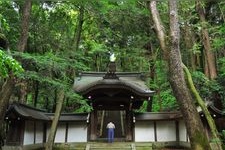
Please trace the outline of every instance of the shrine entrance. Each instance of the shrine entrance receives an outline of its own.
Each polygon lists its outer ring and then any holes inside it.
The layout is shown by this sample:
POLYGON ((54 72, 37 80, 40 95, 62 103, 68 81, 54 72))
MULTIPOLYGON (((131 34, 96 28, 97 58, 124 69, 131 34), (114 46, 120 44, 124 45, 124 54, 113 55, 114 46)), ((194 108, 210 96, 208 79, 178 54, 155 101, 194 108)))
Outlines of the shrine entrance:
POLYGON ((111 121, 116 125, 115 134, 115 140, 120 141, 134 141, 134 123, 135 119, 133 115, 133 111, 140 108, 145 100, 149 100, 153 93, 145 84, 144 75, 140 73, 119 73, 112 71, 106 73, 100 72, 89 72, 81 73, 79 77, 75 79, 74 86, 74 91, 79 93, 88 100, 89 105, 92 106, 93 109, 88 119, 88 140, 90 141, 103 140, 107 138, 107 133, 106 126, 109 121, 111 121))
POLYGON ((115 124, 116 127, 115 132, 115 141, 132 141, 133 139, 133 107, 134 109, 133 102, 133 96, 128 96, 128 91, 124 89, 118 91, 119 88, 114 89, 112 85, 110 89, 103 88, 105 89, 98 90, 94 90, 93 93, 88 93, 92 95, 93 96, 89 96, 89 101, 93 108, 93 110, 90 114, 90 116, 89 121, 90 119, 88 139, 91 141, 99 140, 100 141, 107 140, 107 127, 106 129, 107 124, 111 121, 115 124), (111 93, 115 94, 110 96, 112 96, 111 98, 108 94, 111 93))
POLYGON ((101 140, 99 141, 106 140, 107 136, 107 130, 106 125, 107 127, 108 122, 112 121, 115 125, 116 127, 115 131, 115 135, 114 135, 116 140, 119 141, 125 141, 126 135, 126 129, 127 125, 126 118, 126 111, 118 110, 113 111, 109 110, 101 110, 97 111, 97 139, 101 140))

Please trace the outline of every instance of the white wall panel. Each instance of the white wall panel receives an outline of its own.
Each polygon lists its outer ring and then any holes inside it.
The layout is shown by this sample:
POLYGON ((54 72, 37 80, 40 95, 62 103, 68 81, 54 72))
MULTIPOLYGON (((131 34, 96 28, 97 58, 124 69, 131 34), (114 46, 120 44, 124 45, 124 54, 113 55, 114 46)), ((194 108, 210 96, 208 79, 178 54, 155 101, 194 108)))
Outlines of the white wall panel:
POLYGON ((154 130, 154 123, 149 121, 142 122, 142 121, 140 122, 136 122, 135 125, 135 142, 146 142, 150 141, 154 142, 155 141, 154 130))
POLYGON ((66 128, 66 123, 59 123, 57 127, 57 130, 55 138, 55 142, 58 143, 64 143, 65 142, 66 128))
POLYGON ((176 130, 175 121, 160 121, 156 122, 156 124, 157 130, 156 128, 157 134, 157 141, 159 142, 172 141, 176 141, 176 130))
POLYGON ((187 132, 185 124, 183 120, 180 120, 179 123, 179 133, 180 141, 186 142, 187 140, 187 132))
POLYGON ((69 123, 68 130, 68 137, 67 142, 87 142, 87 128, 86 123, 82 123, 74 122, 73 123, 69 123))
POLYGON ((26 145, 30 144, 34 144, 34 122, 32 121, 26 121, 25 124, 24 139, 24 140, 23 144, 26 145))
POLYGON ((35 143, 43 143, 43 122, 36 122, 36 138, 35 136, 36 140, 35 138, 35 143))

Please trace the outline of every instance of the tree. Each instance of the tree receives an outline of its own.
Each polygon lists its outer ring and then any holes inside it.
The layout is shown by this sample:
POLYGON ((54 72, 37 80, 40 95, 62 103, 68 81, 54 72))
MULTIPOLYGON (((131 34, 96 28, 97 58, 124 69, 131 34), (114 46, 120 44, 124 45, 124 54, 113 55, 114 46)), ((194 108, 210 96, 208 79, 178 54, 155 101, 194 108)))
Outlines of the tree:
POLYGON ((49 133, 48 138, 46 145, 45 150, 52 150, 53 148, 54 141, 57 129, 58 121, 60 117, 61 112, 64 98, 64 92, 61 88, 59 91, 58 89, 57 96, 57 103, 56 108, 53 119, 52 118, 52 123, 51 128, 49 133))
POLYGON ((222 143, 220 139, 219 134, 216 127, 215 123, 211 115, 206 106, 204 101, 199 94, 195 87, 193 82, 192 77, 187 67, 183 64, 182 64, 184 71, 187 77, 187 81, 191 91, 195 97, 196 100, 198 104, 201 108, 203 112, 204 113, 209 126, 212 134, 212 141, 216 144, 213 144, 214 149, 218 150, 222 150, 222 143))
MULTIPOLYGON (((29 31, 29 22, 31 11, 32 5, 32 1, 30 0, 26 0, 24 4, 22 14, 21 31, 20 37, 18 41, 19 41, 17 47, 18 51, 20 52, 24 52, 27 44, 28 35, 29 31)), ((20 89, 19 102, 24 103, 25 103, 26 98, 25 97, 27 93, 27 84, 25 80, 24 80, 22 81, 21 81, 19 85, 20 85, 20 89)))
MULTIPOLYGON (((0 105, 1 109, 0 114, 0 125, 2 125, 4 120, 5 112, 7 108, 8 102, 9 104, 10 96, 12 95, 15 84, 15 79, 16 77, 12 71, 10 69, 9 74, 8 78, 5 81, 1 89, 0 94, 0 105)), ((29 11, 27 15, 27 11, 24 11, 23 14, 24 18, 23 16, 22 23, 24 20, 24 22, 28 21, 25 16, 29 15, 29 11)), ((26 4, 28 3, 29 4, 24 6, 24 10, 26 10, 26 7, 31 7, 31 1, 29 0, 25 2, 27 3, 26 4)), ((27 40, 26 34, 27 35, 29 34, 25 32, 29 32, 28 31, 27 29, 21 31, 21 35, 24 35, 24 33, 27 40)), ((21 44, 25 44, 22 42, 27 42, 23 40, 22 40, 21 44)), ((23 38, 24 38, 24 36, 20 36, 23 38)), ((21 49, 21 51, 23 50, 25 49, 21 49)), ((22 46, 21 48, 23 48, 22 46)), ((13 62, 12 60, 11 62, 13 62)), ((7 64, 6 66, 8 66, 7 64)))
POLYGON ((196 3, 196 8, 199 15, 199 16, 201 23, 202 40, 204 47, 204 56, 205 60, 204 67, 204 71, 207 77, 211 79, 215 79, 217 77, 217 73, 215 61, 215 57, 211 47, 209 34, 207 28, 207 22, 205 16, 205 11, 203 7, 204 3, 199 0, 197 0, 196 3))
POLYGON ((169 81, 173 90, 175 96, 178 102, 182 114, 185 119, 185 122, 189 136, 191 144, 192 150, 205 150, 210 149, 208 141, 204 131, 203 126, 195 106, 192 98, 189 92, 186 84, 182 67, 182 63, 180 51, 180 32, 178 23, 177 4, 178 3, 174 0, 169 1, 170 15, 170 39, 171 37, 170 46, 170 50, 166 48, 168 47, 166 42, 165 33, 163 29, 163 26, 160 20, 159 14, 156 5, 156 1, 150 1, 150 7, 153 19, 157 33, 161 48, 165 54, 165 52, 169 52, 168 58, 166 58, 168 63, 169 69, 169 81))
POLYGON ((79 7, 79 15, 78 17, 76 30, 74 36, 74 40, 72 45, 73 45, 75 51, 77 51, 79 46, 79 43, 81 38, 82 28, 84 20, 84 7, 83 5, 85 4, 81 4, 79 7))
MULTIPOLYGON (((3 136, 2 133, 3 128, 2 128, 4 123, 5 111, 6 111, 10 96, 13 91, 12 91, 14 86, 11 86, 15 84, 15 75, 16 75, 20 74, 23 70, 23 69, 19 63, 14 59, 6 54, 0 49, 0 79, 4 77, 5 81, 2 86, 1 88, 0 95, 0 141, 1 141, 2 141, 3 136)), ((3 144, 0 142, 0 147, 3 144)))

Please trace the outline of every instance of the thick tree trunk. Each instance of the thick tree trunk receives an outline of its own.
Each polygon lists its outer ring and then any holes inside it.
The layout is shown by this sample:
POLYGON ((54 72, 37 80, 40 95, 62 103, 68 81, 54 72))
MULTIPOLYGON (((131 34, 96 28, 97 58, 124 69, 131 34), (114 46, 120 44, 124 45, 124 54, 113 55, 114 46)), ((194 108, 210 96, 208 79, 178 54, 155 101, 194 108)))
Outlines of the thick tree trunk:
MULTIPOLYGON (((27 44, 28 35, 29 31, 29 21, 32 5, 32 4, 31 0, 26 0, 24 3, 22 14, 21 31, 21 32, 17 47, 19 52, 24 52, 27 44)), ((19 102, 24 103, 26 102, 27 88, 27 83, 24 79, 19 85, 20 85, 20 89, 19 102)))
MULTIPOLYGON (((14 84, 15 77, 12 73, 5 82, 0 92, 0 125, 2 125, 4 120, 5 113, 11 96, 12 95, 15 83, 14 84)), ((31 0, 26 0, 24 7, 22 17, 23 15, 21 29, 22 29, 21 34, 21 36, 18 43, 18 50, 21 52, 23 52, 25 48, 27 42, 28 32, 29 19, 31 8, 31 0)), ((22 94, 20 97, 24 97, 22 94)))
POLYGON ((212 141, 214 142, 211 148, 214 150, 222 150, 222 143, 220 139, 219 134, 216 127, 215 123, 211 115, 210 114, 210 113, 205 105, 205 103, 200 96, 194 85, 191 75, 187 67, 183 64, 182 65, 184 70, 187 77, 189 88, 190 86, 190 89, 195 97, 195 98, 197 101, 202 110, 205 115, 206 118, 211 131, 213 137, 212 141))
POLYGON ((193 100, 190 94, 185 81, 182 65, 182 61, 180 51, 180 31, 178 21, 177 7, 177 3, 176 0, 170 0, 169 2, 170 14, 170 28, 171 44, 171 48, 169 56, 169 72, 170 72, 169 76, 169 80, 171 85, 174 92, 174 94, 179 104, 183 117, 185 120, 186 127, 189 134, 189 137, 191 142, 191 146, 193 150, 206 150, 210 149, 206 134, 205 133, 203 129, 203 126, 196 108, 193 102, 193 100))
POLYGON ((63 90, 59 90, 57 93, 57 101, 56 110, 54 116, 52 120, 52 123, 50 131, 48 136, 48 140, 46 144, 45 150, 52 150, 53 146, 56 133, 57 129, 58 122, 61 112, 64 99, 64 92, 63 90))
MULTIPOLYGON (((13 93, 14 83, 15 85, 14 80, 14 79, 11 74, 10 76, 4 83, 0 92, 0 131, 1 129, 0 134, 0 140, 4 137, 4 132, 2 131, 4 127, 4 120, 5 114, 9 101, 12 91, 13 93)), ((2 143, 3 145, 2 141, 0 141, 0 149, 1 149, 2 143)))
MULTIPOLYGON (((203 126, 198 113, 196 109, 195 105, 187 87, 184 77, 184 75, 182 67, 182 63, 179 44, 180 44, 180 31, 178 23, 177 4, 176 0, 171 0, 169 1, 170 13, 170 19, 171 49, 169 55, 168 61, 169 67, 169 80, 175 96, 179 105, 181 111, 184 119, 189 136, 191 144, 192 149, 195 150, 208 150, 210 149, 208 141, 205 133, 203 129, 203 126)), ((157 10, 155 1, 151 1, 150 6, 152 13, 153 18, 157 18, 158 19, 153 19, 155 24, 159 27, 161 26, 162 27, 162 24, 160 24, 160 19, 156 12, 157 10)), ((157 34, 161 34, 163 35, 158 36, 161 45, 160 45, 164 52, 168 51, 166 44, 165 34, 162 28, 157 28, 155 29, 161 31, 157 31, 157 34), (161 39, 164 38, 163 40, 161 39)))
POLYGON ((31 0, 26 0, 23 7, 22 17, 21 28, 21 32, 19 40, 18 45, 17 44, 18 51, 23 52, 24 52, 25 48, 26 48, 28 36, 29 26, 29 22, 30 14, 32 6, 32 4, 31 0))
POLYGON ((199 0, 197 0, 196 7, 198 13, 200 18, 202 29, 202 41, 204 46, 205 58, 205 75, 209 77, 211 79, 215 79, 217 76, 217 72, 216 68, 215 57, 213 52, 211 48, 210 40, 209 35, 206 24, 205 13, 205 11, 203 7, 203 2, 202 2, 199 0))
POLYGON ((12 94, 15 83, 14 84, 14 79, 11 74, 10 76, 4 83, 0 92, 0 125, 2 125, 4 121, 5 111, 6 113, 7 105, 8 105, 11 94, 12 94))

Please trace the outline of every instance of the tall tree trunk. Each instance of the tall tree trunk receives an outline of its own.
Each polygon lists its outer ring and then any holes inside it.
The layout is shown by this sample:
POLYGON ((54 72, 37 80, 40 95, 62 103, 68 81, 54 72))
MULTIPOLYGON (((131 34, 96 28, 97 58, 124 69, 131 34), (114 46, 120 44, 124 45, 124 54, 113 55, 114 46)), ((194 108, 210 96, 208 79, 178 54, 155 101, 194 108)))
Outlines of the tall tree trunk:
POLYGON ((4 120, 5 114, 9 100, 12 92, 13 92, 14 84, 14 78, 8 78, 4 83, 0 92, 0 150, 1 148, 1 147, 4 143, 2 141, 4 138, 4 133, 5 133, 3 129, 4 129, 4 120))
POLYGON ((189 88, 190 86, 190 89, 195 97, 195 98, 197 101, 203 112, 204 113, 206 118, 212 134, 212 139, 213 137, 212 141, 214 142, 211 147, 214 150, 222 150, 222 143, 220 139, 219 134, 216 127, 215 123, 211 115, 210 114, 210 113, 205 105, 205 102, 204 101, 200 96, 194 85, 191 75, 187 67, 183 64, 182 65, 184 70, 187 77, 189 88))
MULTIPOLYGON (((169 63, 169 80, 175 96, 179 105, 182 114, 184 119, 189 136, 191 144, 192 149, 195 150, 208 150, 210 149, 208 141, 205 133, 203 129, 203 126, 198 113, 195 107, 195 105, 187 87, 184 77, 184 75, 182 67, 182 63, 179 44, 180 44, 180 31, 178 23, 177 4, 176 0, 171 0, 169 1, 170 13, 170 23, 171 49, 169 52, 168 65, 169 63)), ((168 51, 165 41, 166 41, 165 36, 166 38, 164 31, 159 29, 162 29, 162 25, 163 26, 160 22, 160 20, 156 6, 156 2, 155 1, 151 1, 150 3, 150 7, 152 12, 152 15, 155 25, 159 27, 161 26, 161 28, 156 28, 156 30, 160 30, 160 31, 157 31, 157 35, 160 32, 161 36, 158 35, 159 40, 161 41, 160 44, 162 43, 164 44, 160 45, 164 52, 168 51)))
MULTIPOLYGON (((0 108, 1 106, 0 113, 0 125, 2 125, 7 107, 8 104, 11 96, 12 95, 15 83, 14 84, 15 77, 12 73, 5 82, 0 92, 0 108)), ((27 16, 27 12, 27 11, 30 12, 31 6, 31 2, 32 1, 28 0, 24 3, 27 3, 23 6, 26 7, 28 7, 27 10, 25 8, 24 8, 22 22, 24 22, 25 22, 29 23, 25 16, 27 16)), ((27 26, 26 25, 25 23, 24 24, 22 23, 22 27, 21 36, 21 38, 23 34, 27 35, 29 34, 24 32, 28 32, 28 29, 26 30, 23 29, 23 25, 27 26)), ((23 52, 24 49, 23 48, 22 50, 23 46, 20 47, 19 45, 23 43, 22 42, 20 43, 19 41, 18 50, 22 52, 23 52)), ((31 14, 29 13, 28 14, 29 14, 28 16, 31 14)), ((26 39, 27 41, 27 38, 26 39)))
POLYGON ((206 150, 210 149, 206 134, 205 133, 203 129, 203 126, 191 95, 188 90, 187 85, 185 81, 182 65, 182 61, 180 51, 180 31, 178 22, 178 18, 177 1, 175 0, 170 0, 169 2, 170 16, 170 36, 171 42, 169 58, 169 80, 174 92, 174 94, 179 104, 183 117, 184 119, 185 117, 185 122, 191 143, 191 146, 193 150, 206 150))
POLYGON ((14 80, 13 75, 9 75, 11 76, 8 78, 7 78, 2 87, 2 90, 0 92, 0 127, 3 124, 4 120, 5 113, 7 108, 7 106, 9 102, 10 97, 13 91, 14 86, 15 84, 14 80))
MULTIPOLYGON (((72 44, 72 46, 71 50, 72 48, 76 53, 79 48, 79 44, 81 39, 82 30, 84 19, 84 4, 80 4, 79 9, 79 15, 77 20, 77 24, 75 30, 73 40, 71 46, 72 44)), ((70 70, 67 74, 72 78, 74 78, 76 74, 76 70, 72 68, 67 69, 70 70)), ((72 58, 73 60, 74 58, 73 59, 74 56, 74 55, 70 57, 72 58)))
POLYGON ((33 106, 36 107, 37 105, 38 100, 39 88, 39 81, 33 81, 34 87, 33 100, 33 106))
MULTIPOLYGON (((154 82, 158 81, 157 80, 156 69, 156 61, 158 53, 158 50, 154 51, 154 49, 151 42, 148 42, 145 46, 145 48, 147 52, 146 54, 149 59, 148 62, 149 60, 149 71, 150 79, 154 82)), ((152 110, 152 100, 149 100, 147 102, 147 112, 151 112, 152 110)), ((148 32, 148 36, 151 36, 150 32, 148 32)), ((153 90, 152 88, 151 90, 153 90)), ((152 99, 152 97, 150 98, 152 99)))
POLYGON ((190 27, 186 24, 184 27, 184 40, 185 46, 188 50, 189 56, 190 54, 190 59, 187 59, 187 60, 186 64, 190 64, 188 65, 191 66, 191 70, 195 71, 199 66, 200 68, 199 64, 200 65, 197 61, 197 58, 199 54, 192 51, 191 50, 196 42, 195 35, 194 36, 193 32, 190 27))
MULTIPOLYGON (((32 4, 31 0, 26 0, 24 3, 22 14, 21 31, 21 32, 17 47, 19 52, 24 52, 27 44, 28 35, 29 31, 29 20, 31 12, 32 4)), ((19 85, 20 85, 20 91, 19 102, 24 103, 26 102, 27 88, 27 81, 24 80, 23 79, 19 85)))
POLYGON ((196 5, 197 12, 198 12, 201 23, 202 28, 201 33, 202 31, 202 40, 204 46, 205 58, 205 74, 208 78, 213 79, 215 79, 217 76, 217 72, 216 68, 215 57, 213 52, 211 48, 210 40, 209 35, 206 24, 207 24, 206 22, 205 15, 205 11, 203 7, 203 2, 202 2, 199 0, 197 0, 196 5))
POLYGON ((83 4, 81 4, 79 10, 78 22, 77 25, 75 33, 74 38, 73 46, 76 52, 78 50, 79 44, 81 37, 82 28, 84 19, 84 8, 83 4))
POLYGON ((29 26, 29 21, 32 5, 32 4, 31 0, 26 0, 23 7, 22 17, 21 28, 21 32, 19 40, 18 45, 17 44, 18 51, 23 52, 24 52, 25 48, 26 48, 28 36, 29 26))
POLYGON ((168 52, 166 46, 167 42, 166 44, 166 38, 165 31, 164 27, 160 18, 159 12, 158 12, 156 4, 157 4, 156 1, 151 1, 150 4, 150 10, 152 14, 152 18, 154 23, 154 27, 156 32, 156 34, 159 40, 161 48, 163 52, 163 56, 166 61, 168 58, 168 52))
POLYGON ((45 150, 52 150, 53 146, 56 133, 57 129, 58 121, 60 117, 61 112, 64 99, 64 92, 63 90, 59 90, 57 93, 57 103, 55 112, 52 122, 51 128, 49 133, 48 138, 46 145, 45 150))

